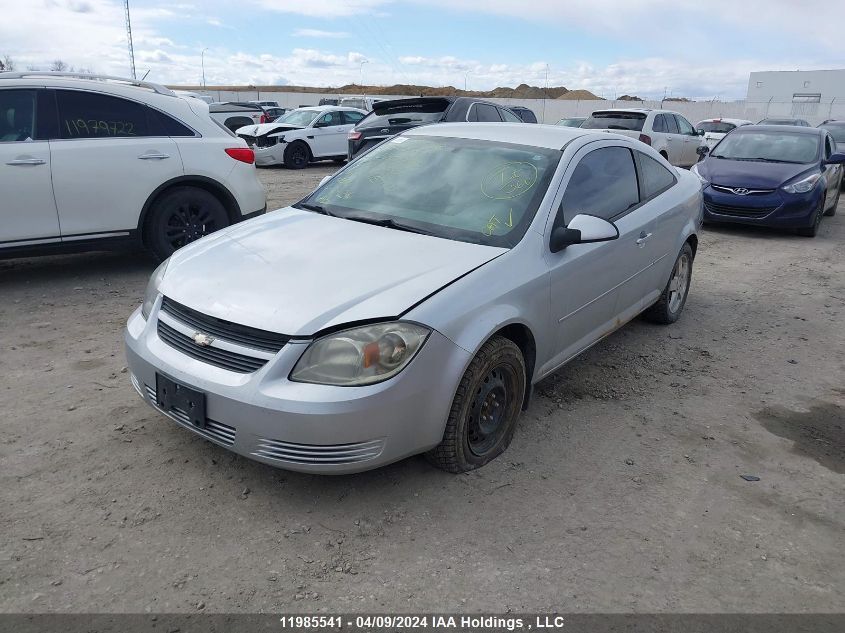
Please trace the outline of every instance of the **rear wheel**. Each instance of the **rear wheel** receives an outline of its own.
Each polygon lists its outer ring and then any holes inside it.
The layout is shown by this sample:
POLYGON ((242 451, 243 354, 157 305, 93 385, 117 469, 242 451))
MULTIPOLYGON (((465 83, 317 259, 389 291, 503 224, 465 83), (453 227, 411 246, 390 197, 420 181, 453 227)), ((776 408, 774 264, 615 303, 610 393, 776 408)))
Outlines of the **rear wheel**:
POLYGON ((144 233, 144 242, 158 260, 164 260, 181 247, 202 237, 229 225, 229 218, 225 208, 218 198, 206 190, 190 186, 181 186, 170 189, 157 198, 152 207, 146 221, 144 233))
POLYGON ((797 234, 806 237, 816 237, 824 212, 824 204, 825 196, 823 193, 813 217, 813 224, 809 227, 804 227, 797 229, 797 234))
POLYGON ((689 243, 685 243, 676 260, 671 276, 658 301, 645 311, 644 315, 648 320, 660 324, 671 324, 678 320, 685 305, 691 282, 693 259, 693 252, 689 243))
POLYGON ((303 169, 308 165, 311 159, 311 154, 307 145, 301 141, 296 141, 288 145, 284 152, 284 165, 292 169, 303 169))
POLYGON ((501 336, 494 336, 481 347, 462 378, 453 401, 443 438, 440 444, 426 454, 426 458, 434 465, 444 470, 455 473, 464 472, 481 467, 502 453, 510 444, 522 406, 526 387, 526 370, 521 350, 511 341, 501 336))

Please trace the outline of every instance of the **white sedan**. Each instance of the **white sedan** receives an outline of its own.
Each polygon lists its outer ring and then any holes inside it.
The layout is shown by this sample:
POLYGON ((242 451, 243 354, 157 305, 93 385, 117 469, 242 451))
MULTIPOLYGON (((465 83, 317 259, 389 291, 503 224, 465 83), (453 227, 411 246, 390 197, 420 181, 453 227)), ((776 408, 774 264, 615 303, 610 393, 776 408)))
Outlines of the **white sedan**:
POLYGON ((711 150, 729 132, 738 127, 752 124, 752 122, 747 120, 724 118, 715 118, 700 121, 696 126, 696 130, 699 136, 703 137, 704 143, 711 150))
POLYGON ((316 106, 293 110, 272 123, 245 126, 236 131, 237 135, 245 140, 255 152, 255 164, 259 166, 282 165, 295 169, 302 169, 312 162, 320 160, 334 160, 341 163, 347 157, 347 133, 368 114, 360 109, 335 106, 316 106))

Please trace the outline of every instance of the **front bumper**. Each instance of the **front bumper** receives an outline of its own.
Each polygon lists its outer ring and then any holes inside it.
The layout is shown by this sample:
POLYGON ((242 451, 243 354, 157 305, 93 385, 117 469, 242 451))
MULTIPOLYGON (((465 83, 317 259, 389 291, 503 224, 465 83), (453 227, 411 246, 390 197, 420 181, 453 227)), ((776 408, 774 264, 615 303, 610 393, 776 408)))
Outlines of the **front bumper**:
POLYGON ((759 194, 739 195, 716 190, 710 184, 703 189, 704 203, 704 220, 710 222, 747 224, 777 228, 799 228, 812 226, 822 192, 820 186, 804 194, 789 194, 778 189, 771 192, 759 194))
POLYGON ((206 395, 206 428, 195 427, 178 411, 166 413, 176 423, 240 455, 281 468, 313 473, 338 474, 369 470, 430 449, 441 441, 455 389, 470 358, 468 353, 434 330, 418 354, 400 374, 382 383, 363 387, 337 387, 291 382, 287 378, 308 342, 291 342, 262 367, 250 374, 234 373, 187 356, 158 338, 157 326, 160 298, 146 322, 137 309, 128 321, 125 336, 127 361, 133 385, 147 403, 164 413, 155 403, 156 372, 206 395))

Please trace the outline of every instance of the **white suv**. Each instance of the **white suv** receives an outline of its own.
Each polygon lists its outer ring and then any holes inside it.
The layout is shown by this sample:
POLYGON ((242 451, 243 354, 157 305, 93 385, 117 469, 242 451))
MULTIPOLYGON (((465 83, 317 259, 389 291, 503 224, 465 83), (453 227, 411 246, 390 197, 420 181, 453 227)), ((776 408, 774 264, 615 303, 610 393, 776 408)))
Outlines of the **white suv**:
POLYGON ((681 167, 690 167, 698 161, 697 149, 703 143, 691 123, 679 113, 667 110, 630 108, 595 111, 579 127, 589 129, 601 129, 635 138, 653 147, 673 165, 681 167))
POLYGON ((0 73, 0 211, 0 258, 48 251, 89 250, 140 243, 161 259, 197 238, 266 210, 266 196, 255 170, 253 150, 209 117, 207 104, 198 99, 180 97, 168 89, 152 83, 101 76, 77 76, 67 73, 0 73))

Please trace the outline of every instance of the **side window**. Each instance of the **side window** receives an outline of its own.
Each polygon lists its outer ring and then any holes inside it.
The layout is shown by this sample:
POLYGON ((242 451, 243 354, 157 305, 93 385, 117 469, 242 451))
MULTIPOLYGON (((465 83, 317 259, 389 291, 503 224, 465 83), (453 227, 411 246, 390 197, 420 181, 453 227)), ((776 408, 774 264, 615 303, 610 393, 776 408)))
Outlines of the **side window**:
POLYGON ((671 134, 680 134, 676 119, 673 114, 666 114, 665 119, 667 127, 667 132, 671 134))
POLYGON ((325 114, 319 118, 316 125, 320 127, 325 127, 342 125, 341 111, 336 111, 334 112, 329 112, 325 114))
POLYGON ((186 135, 194 136, 192 132, 176 121, 140 103, 108 95, 82 91, 58 90, 56 94, 59 117, 59 136, 63 139, 121 137, 138 137, 186 135))
POLYGON ((640 168, 640 184, 643 200, 648 199, 658 195, 676 183, 676 176, 657 161, 641 152, 637 152, 637 156, 640 168))
POLYGON ((502 109, 499 111, 504 121, 509 122, 514 122, 521 123, 524 121, 509 110, 502 109))
POLYGON ((35 109, 36 99, 34 90, 25 90, 13 89, 11 90, 0 90, 0 143, 19 142, 35 139, 35 109))
POLYGON ((576 214, 587 214, 611 220, 639 202, 639 192, 636 172, 632 155, 629 149, 621 147, 608 147, 595 150, 583 157, 575 169, 569 181, 562 200, 555 226, 566 226, 576 214))
POLYGON ((480 122, 501 122, 502 120, 499 115, 497 108, 487 104, 477 103, 473 106, 477 113, 477 120, 480 122))
POLYGON ((657 114, 654 119, 652 129, 655 132, 668 132, 667 128, 664 114, 657 114))
POLYGON ((692 126, 683 116, 675 116, 681 134, 688 135, 695 135, 695 131, 692 126))
POLYGON ((358 112, 350 111, 344 111, 343 116, 346 124, 356 124, 360 122, 366 115, 358 112))

